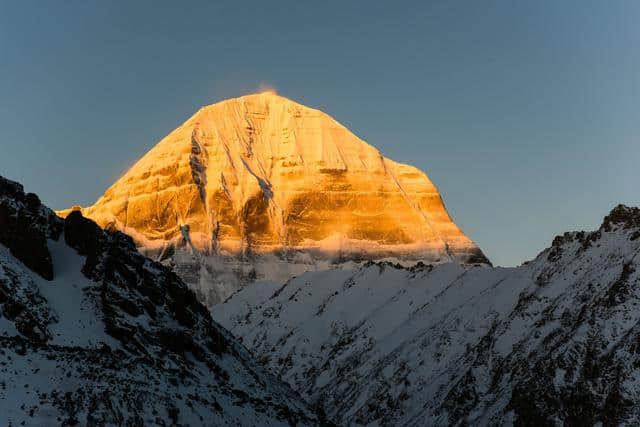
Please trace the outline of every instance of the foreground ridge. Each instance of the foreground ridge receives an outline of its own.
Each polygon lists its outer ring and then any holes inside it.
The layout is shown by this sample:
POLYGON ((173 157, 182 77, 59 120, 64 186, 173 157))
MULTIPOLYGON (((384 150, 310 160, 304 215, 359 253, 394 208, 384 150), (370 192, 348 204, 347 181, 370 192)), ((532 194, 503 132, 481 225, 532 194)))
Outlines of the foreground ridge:
POLYGON ((76 211, 63 220, 41 204, 36 194, 25 194, 21 185, 0 177, 0 425, 162 425, 316 425, 322 422, 290 389, 265 371, 227 331, 212 320, 208 311, 180 279, 166 267, 139 254, 130 238, 119 232, 106 232, 76 211))
POLYGON ((640 309, 640 209, 619 205, 606 217, 598 231, 564 233, 533 260, 517 268, 480 268, 453 264, 433 265, 421 264, 411 268, 384 262, 369 263, 354 269, 307 273, 271 289, 252 285, 232 296, 226 303, 213 308, 214 317, 238 337, 271 369, 311 402, 320 405, 340 424, 413 425, 632 425, 640 424, 640 309))

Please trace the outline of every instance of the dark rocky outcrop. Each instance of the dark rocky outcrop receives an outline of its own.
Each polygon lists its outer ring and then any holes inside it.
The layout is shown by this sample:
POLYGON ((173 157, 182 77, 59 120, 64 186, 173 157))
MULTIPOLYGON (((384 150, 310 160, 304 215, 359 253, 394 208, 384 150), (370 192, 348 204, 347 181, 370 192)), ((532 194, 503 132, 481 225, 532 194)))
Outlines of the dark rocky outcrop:
POLYGON ((22 185, 4 178, 0 176, 0 242, 10 249, 11 253, 28 267, 50 281, 54 274, 51 256, 47 247, 47 238, 57 238, 61 230, 61 220, 50 210, 41 206, 38 197, 32 193, 25 194, 22 185))
POLYGON ((636 228, 640 228, 640 208, 634 207, 630 207, 620 204, 613 209, 604 219, 602 224, 601 229, 605 231, 611 231, 614 226, 621 226, 625 229, 636 228))

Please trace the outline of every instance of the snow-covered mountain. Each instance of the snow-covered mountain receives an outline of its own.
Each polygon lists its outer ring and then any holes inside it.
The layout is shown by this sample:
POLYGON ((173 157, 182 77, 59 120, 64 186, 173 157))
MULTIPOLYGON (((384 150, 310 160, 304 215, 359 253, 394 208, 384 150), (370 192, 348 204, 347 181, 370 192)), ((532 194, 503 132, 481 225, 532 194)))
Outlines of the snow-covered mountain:
POLYGON ((640 210, 620 205, 611 212, 597 231, 564 233, 533 260, 517 268, 495 268, 452 264, 431 265, 419 264, 410 269, 384 262, 369 263, 359 268, 306 273, 280 286, 252 285, 236 293, 226 303, 212 307, 213 315, 259 357, 261 361, 313 404, 320 406, 340 425, 639 425, 640 417, 640 210))
POLYGON ((325 113, 299 104, 269 91, 228 100, 203 108, 162 140, 105 192, 93 206, 60 211, 62 217, 77 209, 104 228, 116 229, 129 234, 144 253, 168 264, 209 303, 219 302, 244 284, 260 279, 283 282, 293 275, 369 259, 413 263, 419 260, 433 262, 489 263, 481 251, 450 219, 438 191, 426 175, 416 168, 391 161, 325 113))
POLYGON ((75 212, 63 220, 41 204, 35 194, 25 194, 21 185, 0 177, 0 426, 30 426, 75 425, 92 426, 115 425, 139 426, 146 425, 318 425, 319 419, 290 388, 265 371, 229 333, 212 320, 208 311, 180 279, 166 267, 139 254, 130 238, 118 232, 104 232, 94 223, 75 212))

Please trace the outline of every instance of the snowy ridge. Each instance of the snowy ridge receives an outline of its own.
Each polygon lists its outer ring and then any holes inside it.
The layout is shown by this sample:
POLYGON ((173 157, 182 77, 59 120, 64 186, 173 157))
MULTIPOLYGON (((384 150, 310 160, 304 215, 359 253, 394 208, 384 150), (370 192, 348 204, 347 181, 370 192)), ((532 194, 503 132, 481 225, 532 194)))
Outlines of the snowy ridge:
POLYGON ((20 185, 0 177, 0 425, 81 425, 85 426, 138 425, 317 425, 323 423, 290 388, 265 371, 227 331, 211 320, 209 313, 182 281, 167 268, 140 255, 130 238, 120 233, 108 233, 76 212, 63 220, 41 205, 34 195, 25 195, 20 185), (31 257, 32 252, 40 254, 38 259, 31 257))
POLYGON ((250 286, 238 292, 223 304, 213 307, 213 315, 258 356, 263 363, 314 404, 322 406, 328 415, 341 425, 585 425, 639 424, 640 418, 640 213, 638 209, 618 206, 607 217, 598 231, 566 233, 532 261, 517 268, 473 267, 453 264, 423 265, 407 268, 388 263, 370 263, 352 270, 332 270, 306 273, 278 287, 250 286))

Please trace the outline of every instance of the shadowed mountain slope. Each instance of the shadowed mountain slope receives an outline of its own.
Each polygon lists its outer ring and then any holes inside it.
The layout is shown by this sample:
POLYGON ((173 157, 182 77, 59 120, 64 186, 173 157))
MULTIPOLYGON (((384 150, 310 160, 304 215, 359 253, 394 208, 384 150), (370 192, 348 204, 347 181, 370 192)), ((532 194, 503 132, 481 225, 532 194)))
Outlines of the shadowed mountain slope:
POLYGON ((564 233, 533 260, 517 268, 473 267, 455 264, 419 265, 409 269, 389 263, 369 263, 359 268, 306 273, 280 286, 249 286, 211 310, 215 317, 250 348, 265 364, 311 402, 323 407, 339 424, 378 425, 636 425, 640 423, 640 209, 619 206, 612 210, 597 231, 564 233))
POLYGON ((25 194, 21 185, 0 177, 0 425, 204 425, 318 425, 318 418, 288 387, 266 372, 228 332, 212 320, 208 311, 180 279, 166 267, 139 254, 130 238, 120 232, 106 232, 76 211, 63 220, 41 204, 35 194, 25 194))

